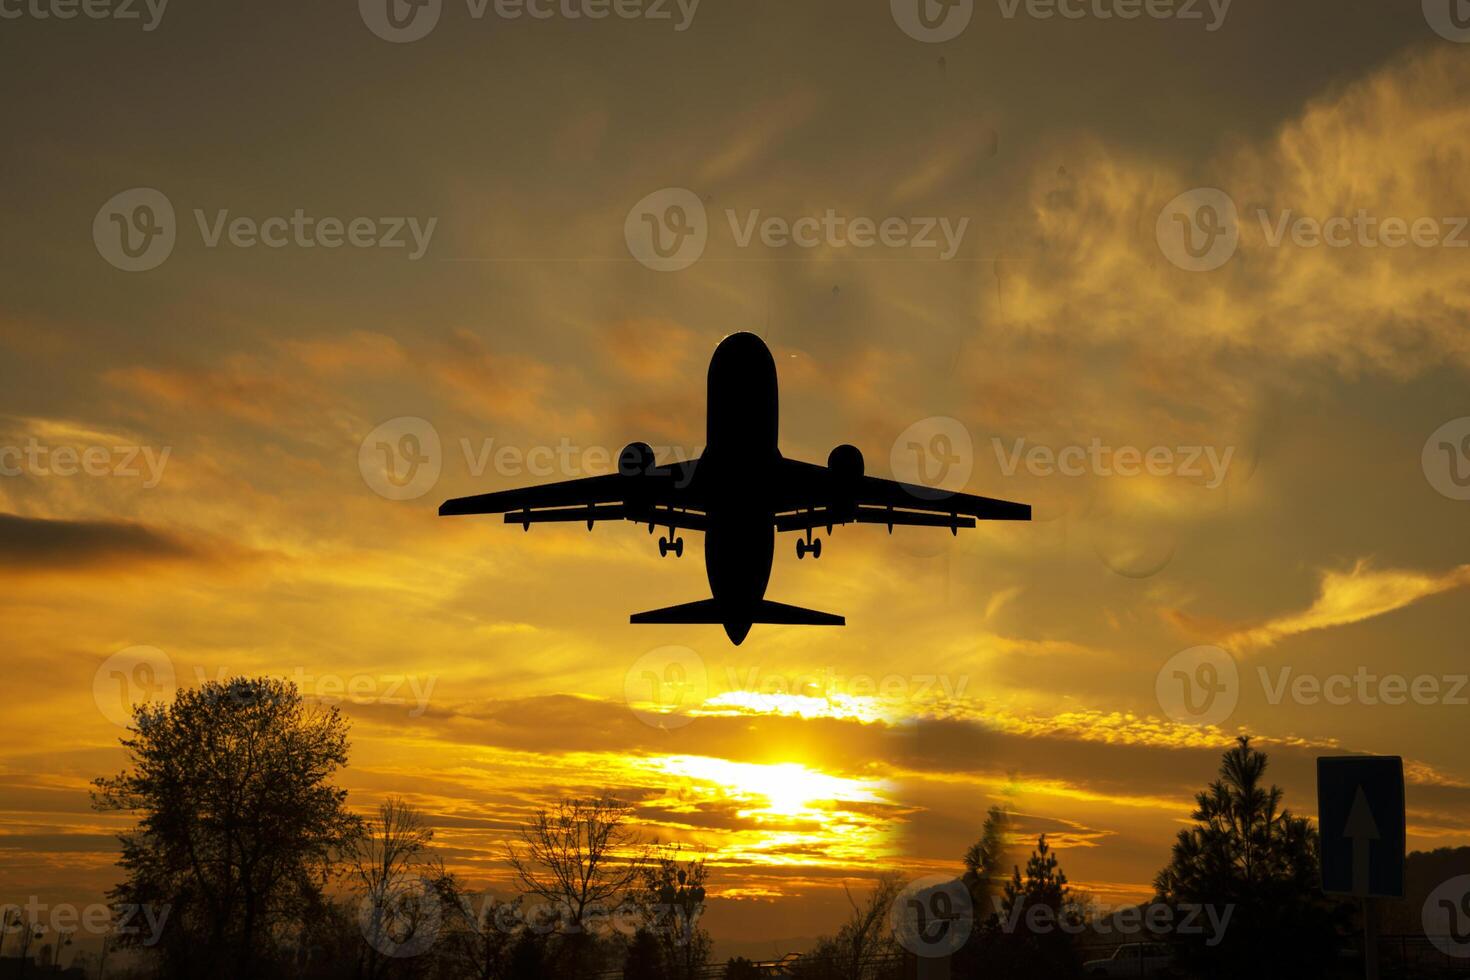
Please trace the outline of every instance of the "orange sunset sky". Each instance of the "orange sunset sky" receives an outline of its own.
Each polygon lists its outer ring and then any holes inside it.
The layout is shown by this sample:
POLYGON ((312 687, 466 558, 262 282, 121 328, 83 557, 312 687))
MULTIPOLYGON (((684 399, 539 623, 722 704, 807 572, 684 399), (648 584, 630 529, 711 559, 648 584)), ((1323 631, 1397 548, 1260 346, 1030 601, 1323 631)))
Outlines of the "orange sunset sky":
POLYGON ((1281 215, 1430 218, 1447 231, 1470 210, 1470 46, 1437 33, 1418 4, 1235 1, 1223 20, 1007 17, 1008 4, 977 2, 963 32, 937 44, 908 36, 887 3, 702 0, 691 20, 477 17, 450 0, 431 34, 406 44, 376 37, 354 4, 174 3, 155 26, 81 18, 0 20, 0 76, 6 84, 0 260, 0 554, 7 696, 0 722, 0 900, 97 901, 112 882, 120 817, 90 811, 87 784, 122 767, 120 706, 225 674, 276 674, 343 705, 352 722, 350 803, 365 811, 395 793, 426 811, 448 864, 478 886, 509 887, 501 845, 526 816, 557 797, 610 789, 632 802, 644 834, 705 849, 714 868, 707 925, 720 943, 769 939, 772 952, 837 925, 846 897, 880 872, 955 873, 990 804, 1009 807, 1024 838, 1047 833, 1071 879, 1105 904, 1142 899, 1224 747, 1241 731, 1257 737, 1292 810, 1315 816, 1314 757, 1359 750, 1405 757, 1410 849, 1470 844, 1469 689, 1449 696, 1467 666, 1470 496, 1435 465, 1439 429, 1470 436, 1470 242, 1329 247, 1275 238, 1281 215), (1034 504, 1035 521, 962 531, 841 527, 814 564, 779 537, 770 597, 847 615, 845 629, 758 626, 738 648, 716 627, 630 627, 629 613, 706 596, 700 536, 676 562, 637 526, 507 528, 497 517, 437 519, 441 499, 595 472, 633 439, 692 456, 703 444, 705 366, 719 338, 740 329, 763 335, 779 367, 784 453, 820 463, 839 442, 859 445, 873 474, 917 478, 911 443, 945 451, 968 491, 1034 504), (734 221, 825 215, 965 221, 958 250, 743 244, 734 221), (315 218, 436 220, 426 250, 208 244, 218 213, 261 221, 301 210, 315 218), (667 187, 693 190, 708 216, 708 245, 688 268, 662 272, 637 262, 624 235, 630 208, 667 187), (141 186, 164 194, 177 216, 173 253, 146 272, 116 268, 93 235, 94 218, 114 194, 141 186), (1218 269, 1191 271, 1166 246, 1167 204, 1192 188, 1219 188, 1238 208, 1238 245, 1218 269), (1172 656, 1203 644, 1222 648, 1239 668, 1235 710, 1205 725, 1161 703, 1159 677, 1172 656), (424 420, 439 437, 438 476, 413 499, 386 499, 369 434, 405 416, 424 420), (1014 455, 1096 444, 1226 460, 1221 472, 1059 473, 1014 455), (1275 698, 1280 678, 1355 673, 1444 681, 1436 704, 1275 698), (648 672, 686 680, 676 716, 649 691, 648 672), (65 453, 105 448, 105 472, 63 474, 65 453), (544 477, 523 463, 536 446, 559 451, 544 477))

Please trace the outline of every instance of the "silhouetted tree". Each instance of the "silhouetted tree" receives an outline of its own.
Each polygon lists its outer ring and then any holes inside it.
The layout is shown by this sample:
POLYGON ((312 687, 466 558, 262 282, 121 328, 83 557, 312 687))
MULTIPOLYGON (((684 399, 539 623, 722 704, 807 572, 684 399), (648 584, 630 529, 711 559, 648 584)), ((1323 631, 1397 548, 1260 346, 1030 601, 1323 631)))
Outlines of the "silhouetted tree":
POLYGON ((659 939, 649 928, 639 926, 629 942, 622 974, 624 980, 666 980, 669 976, 665 966, 665 954, 659 939))
MULTIPOLYGON (((94 807, 142 814, 136 827, 120 836, 126 880, 109 893, 116 903, 149 906, 164 915, 160 970, 171 976, 254 977, 268 971, 322 906, 322 894, 338 852, 361 831, 361 822, 345 809, 346 792, 329 781, 347 759, 347 724, 336 708, 307 706, 294 686, 280 680, 237 678, 179 692, 171 704, 140 705, 122 745, 129 753, 129 767, 116 776, 94 781, 94 807)), ((147 934, 123 934, 123 943, 146 942, 147 934)))
POLYGON ((452 977, 479 980, 536 980, 540 976, 541 940, 525 926, 520 896, 506 902, 488 893, 474 894, 466 892, 456 876, 446 875, 436 881, 443 903, 443 922, 435 951, 443 968, 441 972, 452 977))
POLYGON ((360 962, 362 974, 370 980, 377 980, 390 960, 425 951, 437 941, 442 919, 444 891, 434 883, 446 876, 442 868, 426 861, 426 851, 433 837, 418 811, 397 797, 390 797, 380 805, 376 816, 367 822, 364 832, 352 841, 347 853, 349 873, 361 898, 359 914, 364 940, 360 962))
POLYGON ((550 980, 550 975, 545 971, 546 954, 545 943, 542 937, 530 931, 523 931, 517 937, 511 948, 510 957, 510 968, 507 975, 508 980, 550 980))
POLYGON ((744 957, 734 957, 727 961, 722 980, 761 980, 763 975, 760 969, 750 960, 744 957))
POLYGON ((606 907, 623 895, 639 876, 642 860, 640 836, 627 823, 631 808, 611 796, 589 799, 562 799, 552 808, 539 810, 529 826, 520 830, 520 842, 507 845, 508 860, 525 889, 556 907, 564 915, 562 926, 567 932, 581 929, 594 906, 606 907))
POLYGON ((549 951, 560 969, 578 977, 593 972, 604 951, 586 929, 597 917, 610 912, 638 879, 644 857, 641 838, 627 823, 631 808, 610 795, 589 799, 562 799, 553 808, 538 811, 531 824, 520 831, 520 841, 507 845, 507 858, 525 890, 549 904, 557 915, 557 943, 549 951))
POLYGON ((979 838, 969 846, 962 860, 964 871, 960 879, 967 889, 972 905, 972 926, 970 934, 963 946, 955 953, 952 963, 952 973, 958 977, 986 975, 991 946, 995 943, 997 915, 1004 886, 1009 879, 1007 855, 1012 846, 1010 817, 1002 807, 993 805, 988 810, 979 838))
POLYGON ((1282 789, 1264 782, 1267 755, 1250 747, 1250 738, 1243 736, 1223 756, 1218 778, 1197 796, 1192 818, 1198 825, 1179 832, 1169 865, 1157 874, 1154 884, 1159 899, 1170 905, 1216 906, 1219 914, 1231 913, 1222 937, 1186 934, 1179 936, 1187 962, 1210 976, 1301 977, 1324 975, 1333 962, 1340 910, 1320 894, 1317 829, 1282 806, 1282 789))
POLYGON ((703 857, 681 861, 681 849, 675 847, 662 849, 641 867, 641 886, 634 898, 644 921, 644 928, 656 939, 662 959, 662 976, 675 980, 692 980, 700 975, 708 961, 711 945, 710 935, 699 924, 705 907, 707 867, 703 857))
MULTIPOLYGON (((860 903, 847 892, 851 913, 834 938, 821 938, 814 948, 789 967, 789 975, 804 980, 844 980, 878 978, 877 962, 897 957, 900 949, 891 932, 889 913, 902 888, 902 882, 895 874, 880 875, 865 901, 860 903)), ((899 971, 899 962, 894 958, 891 971, 895 977, 899 971)))
POLYGON ((983 925, 986 919, 994 916, 996 903, 991 900, 998 897, 1007 880, 1006 865, 1006 853, 1010 846, 1009 834, 1010 820, 1005 810, 997 806, 990 806, 979 839, 969 846, 963 860, 965 870, 961 878, 969 891, 974 907, 977 926, 983 925))
POLYGON ((1005 966, 1003 975, 1019 978, 1061 978, 1076 975, 1081 966, 1074 939, 1083 926, 1079 907, 1057 858, 1042 833, 1024 870, 1014 866, 1011 880, 1004 885, 999 918, 993 926, 1003 930, 997 946, 1005 966))

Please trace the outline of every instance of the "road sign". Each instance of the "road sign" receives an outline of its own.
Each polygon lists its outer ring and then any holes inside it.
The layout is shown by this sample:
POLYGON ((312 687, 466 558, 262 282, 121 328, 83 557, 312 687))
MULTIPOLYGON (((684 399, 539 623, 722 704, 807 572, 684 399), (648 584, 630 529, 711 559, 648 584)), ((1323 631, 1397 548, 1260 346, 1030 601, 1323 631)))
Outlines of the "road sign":
POLYGON ((1320 837, 1322 888, 1325 893, 1369 897, 1404 897, 1405 806, 1402 758, 1395 756, 1345 756, 1317 758, 1318 822, 1320 837))

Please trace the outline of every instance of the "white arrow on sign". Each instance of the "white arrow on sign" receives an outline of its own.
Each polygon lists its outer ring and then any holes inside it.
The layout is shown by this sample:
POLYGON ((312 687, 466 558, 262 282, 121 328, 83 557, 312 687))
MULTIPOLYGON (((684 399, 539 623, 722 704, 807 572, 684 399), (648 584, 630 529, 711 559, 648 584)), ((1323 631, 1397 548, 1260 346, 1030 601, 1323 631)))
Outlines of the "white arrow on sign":
POLYGON ((1370 842, 1379 839, 1379 832, 1363 788, 1359 786, 1345 826, 1343 836, 1353 841, 1353 878, 1352 893, 1357 896, 1368 897, 1370 888, 1370 867, 1369 854, 1370 842))

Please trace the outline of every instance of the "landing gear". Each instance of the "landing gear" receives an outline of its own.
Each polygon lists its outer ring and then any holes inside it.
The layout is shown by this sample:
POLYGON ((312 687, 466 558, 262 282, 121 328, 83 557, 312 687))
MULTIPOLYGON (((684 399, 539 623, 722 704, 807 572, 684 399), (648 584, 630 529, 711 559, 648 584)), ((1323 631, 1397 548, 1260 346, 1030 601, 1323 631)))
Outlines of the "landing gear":
POLYGON ((812 540, 812 531, 809 527, 806 532, 806 537, 804 541, 799 539, 796 543, 796 555, 799 560, 804 558, 806 554, 810 553, 814 559, 819 559, 821 555, 822 543, 820 539, 812 540))
POLYGON ((682 557, 684 545, 682 537, 660 537, 659 542, 659 549, 661 557, 666 557, 672 551, 676 557, 682 557))

